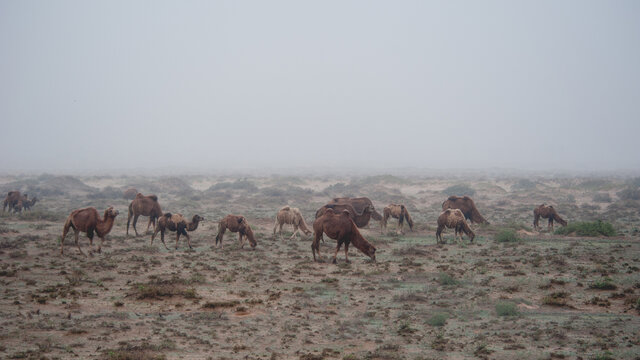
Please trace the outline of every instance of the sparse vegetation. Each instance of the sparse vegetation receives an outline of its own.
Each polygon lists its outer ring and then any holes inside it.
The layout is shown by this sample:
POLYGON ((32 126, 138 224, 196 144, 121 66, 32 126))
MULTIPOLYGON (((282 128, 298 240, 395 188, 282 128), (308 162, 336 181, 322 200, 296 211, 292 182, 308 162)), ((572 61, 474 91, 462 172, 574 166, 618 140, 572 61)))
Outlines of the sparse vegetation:
POLYGON ((507 316, 518 316, 519 312, 515 303, 508 301, 501 301, 503 302, 498 302, 495 306, 495 310, 497 315, 502 317, 507 316))
POLYGON ((500 243, 509 243, 521 241, 522 240, 518 237, 517 232, 511 229, 503 229, 505 230, 501 230, 495 237, 495 240, 500 243))
POLYGON ((555 233, 561 235, 566 235, 574 233, 579 236, 615 236, 616 232, 612 224, 598 220, 593 222, 580 222, 570 223, 564 227, 560 227, 556 229, 555 233))

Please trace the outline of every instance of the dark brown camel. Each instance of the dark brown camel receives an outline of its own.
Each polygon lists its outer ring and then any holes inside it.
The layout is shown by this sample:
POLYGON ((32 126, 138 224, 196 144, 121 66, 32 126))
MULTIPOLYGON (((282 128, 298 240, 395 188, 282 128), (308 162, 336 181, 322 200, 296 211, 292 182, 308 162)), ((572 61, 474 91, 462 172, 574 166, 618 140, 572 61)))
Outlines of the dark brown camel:
POLYGON ((319 243, 322 239, 324 233, 330 238, 337 240, 337 245, 333 259, 333 263, 337 263, 337 253, 344 242, 345 246, 345 256, 346 262, 349 262, 348 257, 348 249, 350 242, 363 253, 375 261, 375 256, 376 248, 365 239, 359 231, 349 212, 346 210, 336 213, 333 209, 329 208, 319 217, 314 221, 313 226, 315 236, 311 246, 315 262, 316 260, 316 251, 320 257, 319 247, 319 243))
POLYGON ((81 254, 85 255, 80 248, 78 241, 79 233, 81 232, 85 232, 90 240, 91 247, 93 244, 94 231, 97 234, 101 241, 97 252, 101 252, 101 247, 104 241, 105 236, 110 232, 113 226, 115 218, 119 212, 112 207, 107 208, 104 213, 103 219, 100 219, 99 215, 96 209, 92 207, 87 208, 75 210, 70 214, 65 223, 61 240, 61 254, 63 254, 64 240, 71 227, 74 231, 75 235, 75 242, 81 254))
POLYGON ((128 235, 131 218, 133 217, 133 227, 137 237, 139 236, 136 227, 137 220, 139 216, 149 216, 149 220, 146 232, 149 232, 149 227, 153 224, 155 232, 156 224, 156 220, 162 215, 162 211, 156 195, 151 195, 145 196, 140 193, 138 193, 135 198, 130 204, 129 206, 126 235, 128 235))
POLYGON ((297 208, 293 208, 289 206, 285 206, 278 211, 274 224, 273 235, 275 239, 276 231, 279 225, 279 232, 281 240, 282 238, 282 229, 284 224, 288 224, 293 225, 294 229, 293 233, 290 239, 293 239, 301 229, 306 235, 310 235, 311 231, 308 227, 299 209, 297 208))
POLYGON ((251 247, 255 248, 257 244, 252 230, 245 217, 237 215, 232 215, 228 215, 219 222, 218 233, 216 237, 216 248, 219 242, 221 247, 223 247, 222 242, 226 230, 239 233, 239 241, 242 249, 244 245, 244 241, 243 237, 249 240, 251 247))
POLYGON ((554 220, 559 223, 563 226, 567 226, 567 221, 561 218, 552 205, 547 206, 543 204, 535 208, 534 208, 534 222, 533 220, 534 229, 537 230, 539 229, 539 221, 540 217, 545 218, 543 219, 548 219, 548 228, 551 228, 552 232, 554 227, 553 224, 554 220))
POLYGON ((470 219, 472 223, 483 223, 490 224, 485 218, 483 218, 477 209, 474 202, 470 197, 466 196, 461 197, 457 196, 450 196, 447 200, 443 202, 442 206, 442 210, 451 209, 460 209, 463 213, 466 219, 470 219))
MULTIPOLYGON (((11 212, 16 204, 20 201, 22 197, 20 191, 9 191, 3 202, 3 212, 6 211, 7 207, 9 208, 9 212, 11 212)), ((25 196, 27 196, 26 193, 25 196)))
MULTIPOLYGON (((341 205, 347 204, 352 206, 355 211, 353 214, 354 221, 359 228, 365 227, 369 222, 371 217, 377 221, 382 221, 382 215, 378 213, 370 199, 366 197, 353 198, 345 197, 340 198, 335 198, 326 205, 340 204, 341 205)), ((336 211, 341 211, 341 209, 337 209, 336 211)))
POLYGON ((466 234, 470 238, 470 242, 473 242, 475 235, 466 222, 464 215, 460 209, 447 209, 441 213, 437 220, 438 227, 437 228, 436 235, 437 243, 444 242, 442 238, 442 233, 445 228, 449 228, 454 229, 454 241, 457 240, 458 235, 460 235, 460 241, 463 241, 462 237, 462 233, 466 234))
POLYGON ((391 204, 383 209, 383 218, 381 222, 381 231, 383 228, 386 232, 387 222, 389 218, 393 218, 398 219, 398 228, 402 234, 404 231, 404 220, 406 219, 412 232, 414 223, 406 207, 402 204, 391 204))
POLYGON ((177 214, 166 213, 158 219, 158 223, 151 238, 151 245, 153 245, 153 240, 159 231, 161 235, 161 240, 166 249, 168 249, 164 240, 164 234, 166 230, 176 232, 176 250, 178 247, 179 239, 181 235, 185 235, 187 238, 187 242, 190 249, 192 249, 188 232, 194 231, 197 229, 199 222, 204 220, 204 218, 198 215, 194 215, 191 222, 187 222, 183 215, 177 214))

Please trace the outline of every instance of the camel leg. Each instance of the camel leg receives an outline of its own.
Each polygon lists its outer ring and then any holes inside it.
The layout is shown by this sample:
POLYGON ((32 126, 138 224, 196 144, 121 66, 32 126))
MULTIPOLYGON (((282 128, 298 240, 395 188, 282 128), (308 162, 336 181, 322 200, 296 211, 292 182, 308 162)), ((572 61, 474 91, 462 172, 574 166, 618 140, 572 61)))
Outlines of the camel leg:
POLYGON ((162 230, 160 231, 161 235, 161 240, 166 250, 169 250, 164 240, 164 232, 166 231, 162 230))
POLYGON ((275 240, 276 236, 276 231, 278 226, 278 222, 277 217, 274 224, 273 233, 273 237, 275 240))
POLYGON ((179 239, 181 234, 180 230, 178 229, 176 232, 176 241, 175 248, 177 251, 178 247, 179 239))
POLYGON ((98 249, 98 253, 101 253, 101 246, 102 246, 104 241, 104 237, 100 237, 100 243, 98 249))
POLYGON ((191 244, 190 241, 190 237, 186 231, 185 233, 185 237, 186 235, 188 245, 190 249, 193 249, 191 244))
MULTIPOLYGON (((149 232, 149 229, 152 223, 154 223, 153 219, 152 215, 151 217, 150 215, 146 231, 145 230, 145 234, 149 232)), ((154 228, 155 228, 155 224, 154 224, 154 228)))
POLYGON ((298 226, 294 224, 293 227, 294 225, 294 231, 291 237, 290 236, 290 240, 293 240, 298 232, 299 232, 299 230, 298 226))
POLYGON ((82 251, 79 244, 79 231, 76 229, 74 229, 75 237, 75 243, 79 251, 82 255, 87 256, 82 251))
POLYGON ((345 255, 345 259, 346 263, 350 263, 350 260, 348 258, 348 252, 349 242, 345 242, 345 249, 344 247, 345 255))
POLYGON ((549 221, 549 225, 551 229, 551 232, 555 231, 554 230, 554 225, 553 218, 550 218, 549 221))
POLYGON ((335 264, 337 263, 337 255, 341 246, 343 241, 342 240, 338 240, 338 243, 335 252, 334 257, 332 262, 335 264))
POLYGON ((316 250, 318 253, 318 257, 320 257, 319 246, 320 239, 322 238, 322 233, 318 234, 319 233, 315 233, 314 239, 311 245, 314 261, 316 261, 316 250))
POLYGON ((129 211, 128 213, 127 228, 126 233, 127 237, 129 233, 129 228, 131 219, 133 215, 131 211, 129 211))
POLYGON ((132 225, 136 235, 136 237, 139 236, 137 231, 136 226, 139 215, 135 214, 134 217, 133 223, 132 225))
POLYGON ((242 249, 244 245, 244 241, 242 233, 239 233, 239 240, 241 248, 242 249))
POLYGON ((155 237, 159 231, 158 232, 158 228, 156 228, 152 234, 152 235, 150 243, 151 247, 153 244, 153 242, 155 237))
POLYGON ((284 223, 280 223, 282 224, 279 224, 279 236, 282 241, 284 241, 284 238, 282 232, 283 227, 284 223))

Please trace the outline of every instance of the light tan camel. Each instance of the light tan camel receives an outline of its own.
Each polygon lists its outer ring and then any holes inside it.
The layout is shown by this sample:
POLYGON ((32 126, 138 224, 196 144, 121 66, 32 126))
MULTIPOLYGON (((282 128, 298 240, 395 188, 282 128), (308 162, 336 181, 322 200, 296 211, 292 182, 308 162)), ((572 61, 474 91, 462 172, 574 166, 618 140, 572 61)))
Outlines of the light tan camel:
POLYGON ((404 222, 405 218, 412 232, 414 223, 406 207, 402 204, 391 204, 383 209, 383 218, 381 222, 381 231, 386 231, 387 226, 387 222, 389 218, 393 218, 398 219, 398 227, 396 231, 400 230, 400 233, 404 234, 404 222))
POLYGON ((475 235, 466 222, 463 212, 459 209, 447 209, 441 213, 437 220, 438 227, 436 233, 437 243, 444 242, 442 238, 442 233, 445 228, 449 228, 454 229, 454 241, 457 241, 458 234, 460 237, 460 241, 463 242, 462 233, 463 233, 469 236, 471 242, 473 242, 475 235))
POLYGON ((282 233, 282 229, 284 224, 288 224, 293 225, 294 231, 290 238, 292 239, 302 230, 307 236, 311 234, 311 231, 308 227, 299 209, 297 208, 293 208, 289 206, 285 206, 279 210, 276 217, 274 226, 273 231, 273 235, 275 239, 276 230, 279 225, 279 234, 281 239, 283 239, 282 233))

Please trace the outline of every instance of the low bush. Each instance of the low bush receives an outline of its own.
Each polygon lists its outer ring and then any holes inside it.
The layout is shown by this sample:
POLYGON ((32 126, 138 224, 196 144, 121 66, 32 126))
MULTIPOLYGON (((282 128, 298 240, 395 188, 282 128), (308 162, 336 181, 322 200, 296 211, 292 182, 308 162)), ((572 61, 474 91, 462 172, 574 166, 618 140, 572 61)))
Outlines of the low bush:
POLYGON ((507 301, 503 302, 500 302, 495 305, 496 314, 499 316, 515 316, 519 315, 519 312, 515 303, 507 301))
POLYGON ((518 236, 516 232, 516 231, 509 229, 504 229, 506 230, 501 230, 495 237, 495 241, 498 242, 502 243, 511 242, 517 242, 521 240, 518 236))
POLYGON ((556 234, 563 235, 574 233, 579 236, 615 236, 616 232, 611 223, 598 220, 593 222, 583 222, 569 223, 567 226, 558 228, 555 232, 556 234))

